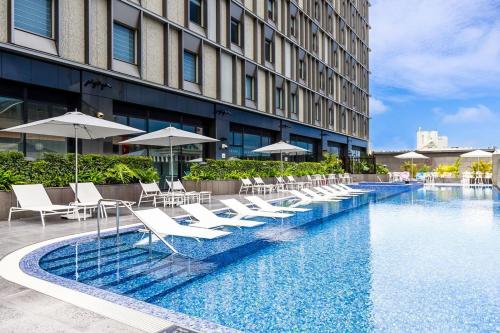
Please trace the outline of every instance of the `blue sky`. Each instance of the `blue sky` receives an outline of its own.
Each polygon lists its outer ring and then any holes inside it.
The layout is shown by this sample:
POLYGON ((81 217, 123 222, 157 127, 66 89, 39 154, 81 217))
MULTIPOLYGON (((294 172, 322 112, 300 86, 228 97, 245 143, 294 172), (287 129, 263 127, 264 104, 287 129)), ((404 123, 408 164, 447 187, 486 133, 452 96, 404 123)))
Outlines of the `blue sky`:
POLYGON ((371 77, 371 146, 373 150, 415 148, 416 140, 415 135, 417 128, 436 130, 449 137, 449 146, 483 147, 500 146, 500 0, 373 0, 370 15, 370 45, 372 49, 370 61, 371 77))

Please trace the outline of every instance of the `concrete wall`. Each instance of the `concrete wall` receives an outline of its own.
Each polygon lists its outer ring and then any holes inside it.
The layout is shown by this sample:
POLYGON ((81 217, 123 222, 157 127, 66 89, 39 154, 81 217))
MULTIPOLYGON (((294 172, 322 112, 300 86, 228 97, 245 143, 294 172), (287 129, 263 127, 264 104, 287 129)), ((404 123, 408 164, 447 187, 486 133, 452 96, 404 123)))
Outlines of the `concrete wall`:
MULTIPOLYGON (((120 184, 116 185, 98 185, 96 186, 103 197, 109 199, 117 199, 138 202, 141 191, 141 188, 139 184, 120 184)), ((45 188, 53 204, 58 204, 65 205, 74 200, 74 192, 68 187, 56 187, 52 188, 45 188)), ((0 191, 0 224, 2 220, 7 220, 10 207, 16 206, 17 204, 16 198, 13 192, 0 191)), ((13 213, 13 219, 32 216, 37 216, 38 213, 34 212, 13 213)))

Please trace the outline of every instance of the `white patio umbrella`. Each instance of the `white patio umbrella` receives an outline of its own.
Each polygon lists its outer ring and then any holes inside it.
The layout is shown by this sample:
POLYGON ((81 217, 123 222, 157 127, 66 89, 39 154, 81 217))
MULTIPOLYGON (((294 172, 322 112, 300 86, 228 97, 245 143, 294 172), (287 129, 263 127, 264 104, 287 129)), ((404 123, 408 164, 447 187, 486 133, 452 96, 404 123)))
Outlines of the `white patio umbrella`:
POLYGON ((68 112, 63 115, 51 118, 41 120, 1 130, 9 132, 44 135, 75 138, 75 202, 77 202, 78 192, 78 139, 95 139, 121 135, 140 133, 145 131, 110 121, 83 114, 75 109, 73 112, 68 112))
MULTIPOLYGON (((426 156, 413 151, 411 152, 410 152, 394 156, 395 158, 402 159, 410 159, 411 161, 411 165, 413 165, 413 160, 416 159, 426 159, 430 158, 426 156)), ((410 173, 411 175, 411 172, 410 173)))
POLYGON ((276 143, 266 146, 253 150, 253 152, 262 153, 280 153, 281 168, 282 174, 283 172, 283 154, 293 153, 304 154, 310 152, 309 150, 293 145, 287 143, 283 141, 279 141, 281 142, 276 143))
POLYGON ((477 158, 478 161, 478 163, 480 158, 491 158, 493 154, 492 153, 481 150, 475 150, 470 152, 459 155, 464 158, 477 158))
POLYGON ((217 142, 219 140, 191 132, 186 131, 170 126, 163 129, 145 134, 121 142, 118 144, 135 144, 170 147, 170 162, 171 184, 173 184, 173 151, 172 147, 190 144, 213 142, 217 142))

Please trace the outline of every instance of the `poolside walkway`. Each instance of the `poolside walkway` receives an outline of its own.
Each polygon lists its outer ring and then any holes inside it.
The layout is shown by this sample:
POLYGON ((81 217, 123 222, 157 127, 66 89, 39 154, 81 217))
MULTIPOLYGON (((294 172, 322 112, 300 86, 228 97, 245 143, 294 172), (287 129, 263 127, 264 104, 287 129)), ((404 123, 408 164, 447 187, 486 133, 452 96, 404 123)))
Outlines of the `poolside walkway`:
MULTIPOLYGON (((0 326, 1 333, 18 332, 119 332, 125 333, 141 331, 121 323, 81 308, 0 278, 0 326)), ((6 221, 0 221, 0 258, 20 248, 43 241, 59 237, 96 230, 96 219, 89 219, 81 222, 64 220, 57 216, 46 217, 46 227, 43 228, 38 217, 13 220, 10 224, 6 221)), ((224 207, 218 200, 238 196, 236 195, 227 195, 223 196, 213 196, 211 205, 204 205, 211 209, 215 209, 224 207)), ((130 215, 120 216, 120 225, 126 225, 138 223, 137 219, 130 215)), ((115 218, 111 213, 107 220, 103 220, 101 225, 102 229, 115 227, 115 218)), ((181 208, 164 208, 165 212, 171 216, 185 215, 181 208)), ((286 192, 264 196, 269 199, 287 196, 286 192)), ((150 208, 148 205, 140 209, 150 208)), ((127 209, 123 209, 124 214, 127 209)))

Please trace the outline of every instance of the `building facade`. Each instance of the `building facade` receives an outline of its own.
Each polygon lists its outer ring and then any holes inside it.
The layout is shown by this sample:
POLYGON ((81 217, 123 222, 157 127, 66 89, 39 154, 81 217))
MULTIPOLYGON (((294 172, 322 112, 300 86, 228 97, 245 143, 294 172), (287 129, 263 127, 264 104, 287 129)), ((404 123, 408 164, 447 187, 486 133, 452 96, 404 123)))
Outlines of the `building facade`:
POLYGON ((438 131, 426 131, 419 128, 417 132, 417 144, 416 149, 420 150, 429 149, 444 149, 448 148, 448 137, 439 135, 438 131))
MULTIPOLYGON (((366 153, 369 131, 369 90, 368 1, 360 0, 0 0, 0 129, 61 114, 74 109, 149 131, 172 125, 220 139, 216 144, 188 146, 176 149, 176 160, 183 161, 198 158, 241 158, 256 157, 252 150, 266 144, 284 140, 311 150, 311 154, 301 158, 317 161, 324 151, 346 155, 357 155, 366 153)), ((0 150, 18 150, 34 158, 45 152, 74 152, 74 144, 71 139, 4 133, 0 134, 0 150)), ((120 138, 82 142, 82 152, 152 155, 164 175, 167 171, 165 150, 136 146, 118 146, 120 138)), ((176 173, 183 172, 180 164, 176 173)))

